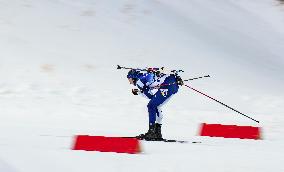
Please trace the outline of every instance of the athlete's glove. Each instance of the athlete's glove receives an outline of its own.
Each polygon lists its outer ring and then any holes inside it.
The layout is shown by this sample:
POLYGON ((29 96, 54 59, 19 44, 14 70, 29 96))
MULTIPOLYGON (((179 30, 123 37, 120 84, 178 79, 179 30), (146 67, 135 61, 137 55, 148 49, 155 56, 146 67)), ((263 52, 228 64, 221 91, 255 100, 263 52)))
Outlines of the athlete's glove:
POLYGON ((132 93, 135 95, 138 95, 140 93, 139 89, 132 89, 132 93))
POLYGON ((179 76, 176 77, 177 80, 177 84, 182 86, 183 84, 184 86, 184 83, 181 77, 179 76))

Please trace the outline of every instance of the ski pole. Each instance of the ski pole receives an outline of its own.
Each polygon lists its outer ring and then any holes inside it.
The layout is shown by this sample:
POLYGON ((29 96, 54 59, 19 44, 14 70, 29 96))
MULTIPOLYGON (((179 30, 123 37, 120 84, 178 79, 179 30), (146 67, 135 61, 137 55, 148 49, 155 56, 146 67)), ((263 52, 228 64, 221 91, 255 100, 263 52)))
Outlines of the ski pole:
POLYGON ((216 99, 211 97, 206 94, 199 91, 187 85, 183 85, 203 95, 213 100, 226 107, 244 116, 258 123, 260 122, 248 116, 233 108, 221 102, 216 99))
POLYGON ((210 77, 210 75, 205 75, 207 76, 203 76, 189 79, 185 80, 182 81, 186 82, 191 80, 202 79, 200 78, 210 77))

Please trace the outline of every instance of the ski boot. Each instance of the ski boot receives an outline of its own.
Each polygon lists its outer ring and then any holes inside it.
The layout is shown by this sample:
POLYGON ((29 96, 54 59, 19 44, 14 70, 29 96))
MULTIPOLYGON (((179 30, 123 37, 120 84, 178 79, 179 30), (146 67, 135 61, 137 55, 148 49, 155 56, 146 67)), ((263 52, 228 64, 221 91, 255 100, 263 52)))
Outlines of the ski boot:
POLYGON ((146 138, 148 138, 150 136, 154 136, 155 134, 155 125, 153 124, 151 125, 150 123, 148 131, 144 134, 140 134, 139 136, 136 136, 137 139, 146 140, 146 138))
POLYGON ((156 123, 155 126, 155 132, 156 140, 163 140, 162 136, 161 129, 162 124, 160 124, 156 123))
POLYGON ((141 134, 135 138, 142 140, 152 141, 156 141, 163 140, 161 132, 161 124, 151 124, 153 125, 149 125, 149 129, 147 133, 143 134, 141 134))

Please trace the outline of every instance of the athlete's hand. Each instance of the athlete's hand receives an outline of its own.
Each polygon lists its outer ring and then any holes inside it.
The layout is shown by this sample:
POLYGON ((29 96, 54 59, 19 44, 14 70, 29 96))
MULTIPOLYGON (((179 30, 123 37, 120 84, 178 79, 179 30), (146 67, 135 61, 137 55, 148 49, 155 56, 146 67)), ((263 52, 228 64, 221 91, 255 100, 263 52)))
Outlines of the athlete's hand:
POLYGON ((182 86, 183 84, 184 86, 184 83, 181 77, 179 75, 177 78, 177 84, 182 86))
POLYGON ((134 95, 138 95, 139 91, 140 93, 139 89, 132 89, 132 92, 134 95))

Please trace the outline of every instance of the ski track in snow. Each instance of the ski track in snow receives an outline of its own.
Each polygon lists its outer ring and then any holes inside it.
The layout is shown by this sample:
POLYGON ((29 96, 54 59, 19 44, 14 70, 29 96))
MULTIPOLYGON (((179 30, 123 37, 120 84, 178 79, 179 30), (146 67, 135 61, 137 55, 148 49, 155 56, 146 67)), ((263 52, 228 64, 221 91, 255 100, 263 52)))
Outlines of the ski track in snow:
POLYGON ((132 1, 128 0, 117 1, 111 0, 100 1, 88 0, 77 1, 63 0, 42 1, 30 0, 0 0, 0 171, 7 172, 57 172, 68 171, 72 172, 85 171, 159 171, 163 172, 180 171, 218 172, 251 171, 263 172, 272 171, 284 171, 282 163, 283 159, 284 121, 283 113, 284 97, 283 91, 284 40, 283 7, 271 0, 232 1, 222 0, 214 1, 206 0, 202 1, 196 0, 189 1, 179 0, 132 1), (176 139, 203 142, 199 144, 189 144, 141 142, 143 153, 138 155, 77 151, 72 151, 73 136, 79 134, 114 136, 134 136, 147 130, 147 101, 140 97, 131 96, 131 88, 126 79, 126 71, 116 71, 116 64, 137 67, 158 67, 165 66, 169 69, 185 69, 184 79, 210 74, 211 78, 197 80, 187 83, 194 87, 260 121, 258 124, 217 104, 206 98, 186 88, 181 89, 164 108, 163 136, 168 139, 176 139), (199 124, 203 122, 242 125, 262 126, 263 140, 249 140, 197 137, 199 124))

